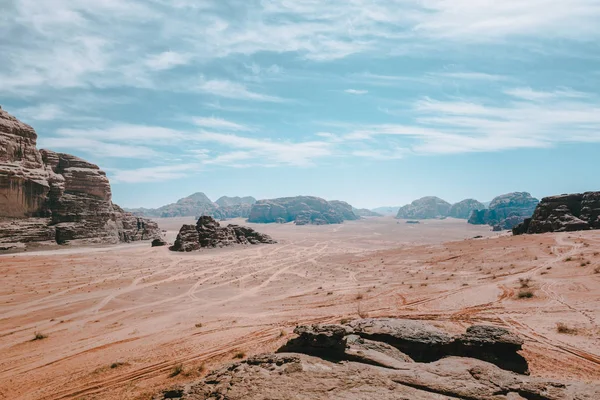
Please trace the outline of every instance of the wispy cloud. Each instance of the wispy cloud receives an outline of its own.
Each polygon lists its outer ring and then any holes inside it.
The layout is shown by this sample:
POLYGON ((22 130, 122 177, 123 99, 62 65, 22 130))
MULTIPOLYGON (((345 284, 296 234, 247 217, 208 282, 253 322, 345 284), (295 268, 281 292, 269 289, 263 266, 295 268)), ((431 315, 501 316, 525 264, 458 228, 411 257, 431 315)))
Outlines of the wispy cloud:
POLYGON ((363 95, 368 93, 368 90, 349 89, 348 89, 344 90, 345 93, 357 95, 363 95))
POLYGON ((202 171, 202 164, 187 163, 189 164, 184 164, 148 167, 131 169, 114 169, 108 170, 110 179, 112 183, 133 183, 158 182, 167 181, 182 178, 189 175, 191 173, 196 173, 202 171))
POLYGON ((199 91, 226 98, 244 100, 250 100, 266 102, 281 102, 285 100, 276 96, 268 95, 251 91, 245 85, 227 80, 207 80, 201 79, 199 83, 193 88, 199 91))
POLYGON ((182 65, 188 64, 192 58, 191 54, 183 54, 171 51, 165 52, 149 56, 148 57, 145 62, 145 65, 152 70, 160 71, 170 69, 182 65))
POLYGON ((40 148, 46 148, 56 150, 90 154, 97 158, 114 158, 137 159, 144 159, 161 156, 158 152, 149 147, 141 145, 130 145, 119 143, 119 144, 82 137, 53 137, 44 137, 39 139, 38 143, 40 148))
POLYGON ((213 117, 192 117, 191 121, 196 125, 203 128, 214 129, 219 129, 231 131, 248 131, 252 129, 247 126, 230 121, 221 118, 213 117))
POLYGON ((59 106, 55 104, 44 103, 39 105, 21 108, 14 111, 16 116, 25 120, 46 121, 50 121, 64 118, 66 114, 63 109, 59 106))
POLYGON ((486 73, 478 72, 439 72, 435 73, 430 73, 430 75, 440 77, 453 79, 464 80, 489 81, 505 81, 511 79, 506 76, 486 73))

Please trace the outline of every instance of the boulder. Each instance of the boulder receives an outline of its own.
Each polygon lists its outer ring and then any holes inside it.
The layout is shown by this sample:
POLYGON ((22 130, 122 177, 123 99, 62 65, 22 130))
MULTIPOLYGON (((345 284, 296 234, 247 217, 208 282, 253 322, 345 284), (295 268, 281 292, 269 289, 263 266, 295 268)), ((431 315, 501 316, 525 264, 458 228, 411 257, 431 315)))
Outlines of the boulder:
MULTIPOLYGON (((531 377, 509 371, 492 363, 466 355, 459 357, 451 355, 427 363, 414 361, 388 343, 367 339, 358 333, 353 333, 354 328, 385 331, 386 339, 408 338, 422 344, 427 342, 424 332, 431 331, 435 337, 429 344, 447 343, 449 338, 425 324, 396 323, 388 319, 378 324, 371 320, 341 325, 316 325, 297 327, 298 338, 290 340, 281 351, 300 351, 301 353, 264 354, 250 357, 246 360, 229 364, 210 373, 198 382, 175 386, 155 396, 155 400, 178 398, 184 400, 224 399, 233 400, 256 400, 347 399, 351 400, 372 399, 394 400, 399 399, 429 400, 434 399, 501 400, 533 399, 546 400, 594 400, 600 397, 600 384, 572 382, 531 377)), ((492 347, 497 352, 519 350, 523 340, 502 328, 472 325, 465 334, 452 338, 452 343, 465 347, 474 354, 492 347)))
POLYGON ((437 197, 429 196, 414 201, 409 205, 400 208, 396 216, 397 219, 425 219, 442 218, 447 217, 451 206, 449 203, 437 197))
POLYGON ((169 249, 175 251, 186 252, 207 248, 224 247, 238 244, 253 245, 263 243, 269 244, 276 243, 270 236, 257 232, 250 228, 231 224, 225 227, 221 227, 219 223, 214 218, 207 216, 202 216, 198 220, 196 225, 183 225, 173 246, 169 249))
POLYGON ((448 212, 448 216, 459 219, 469 219, 472 211, 485 209, 485 205, 474 199, 466 199, 454 204, 450 208, 448 212))
POLYGON ((0 243, 26 243, 43 242, 91 244, 126 242, 152 239, 159 236, 158 226, 153 222, 126 212, 112 202, 111 186, 106 175, 98 166, 72 155, 45 150, 36 150, 37 135, 32 128, 0 109, 0 199, 0 243))
POLYGON ((166 246, 168 243, 162 238, 156 238, 158 239, 154 239, 151 244, 152 247, 159 247, 166 246))
POLYGON ((277 222, 282 220, 286 222, 294 222, 298 225, 312 224, 317 225, 342 223, 345 219, 344 215, 349 216, 355 219, 357 218, 352 211, 350 206, 342 202, 337 202, 335 207, 327 201, 321 198, 310 196, 299 196, 295 197, 282 198, 267 200, 260 200, 252 206, 248 220, 248 222, 263 223, 270 223, 277 222), (350 208, 348 211, 346 205, 350 208))
POLYGON ((513 234, 557 232, 565 232, 595 229, 600 229, 600 192, 587 192, 578 194, 567 194, 543 198, 536 208, 531 218, 519 225, 514 227, 513 234))

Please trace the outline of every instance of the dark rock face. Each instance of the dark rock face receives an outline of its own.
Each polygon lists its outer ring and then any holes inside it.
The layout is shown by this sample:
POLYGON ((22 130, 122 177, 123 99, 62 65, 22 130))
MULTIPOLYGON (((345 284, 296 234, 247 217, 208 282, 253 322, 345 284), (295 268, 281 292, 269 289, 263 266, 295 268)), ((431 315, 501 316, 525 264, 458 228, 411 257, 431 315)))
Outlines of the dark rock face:
POLYGON ((532 215, 539 201, 526 192, 515 192, 496 197, 490 204, 488 209, 474 210, 471 215, 468 221, 470 224, 481 225, 499 226, 503 229, 511 229, 532 215))
MULTIPOLYGON (((294 222, 298 225, 315 224, 315 225, 334 224, 338 224, 344 222, 344 214, 340 212, 329 202, 321 198, 310 196, 300 196, 296 197, 281 198, 268 200, 260 200, 252 206, 248 221, 257 223, 288 222, 294 222)), ((351 205, 348 213, 345 204, 348 203, 339 202, 338 207, 343 207, 350 216, 354 215, 353 219, 358 219, 352 212, 351 205)))
POLYGON ((400 208, 396 216, 399 219, 430 219, 447 217, 451 206, 449 203, 437 197, 429 196, 414 201, 409 205, 400 208))
MULTIPOLYGON (((11 243, 54 242, 61 244, 72 243, 113 243, 152 239, 159 236, 158 226, 152 221, 129 214, 113 203, 109 180, 99 167, 75 156, 44 150, 38 151, 36 147, 37 136, 32 128, 0 109, 0 200, 0 243, 11 243)), ((11 247, 5 244, 3 248, 11 247)))
POLYGON ((219 223, 214 218, 207 216, 201 216, 196 225, 183 225, 173 246, 169 249, 173 251, 187 252, 197 250, 201 248, 210 248, 230 246, 236 244, 251 245, 263 243, 270 244, 276 243, 270 236, 257 232, 250 228, 231 224, 225 227, 221 227, 219 223))
POLYGON ((210 373, 199 382, 178 386, 155 397, 155 400, 177 398, 186 400, 223 399, 235 400, 346 399, 382 399, 386 400, 409 399, 419 400, 442 399, 497 400, 534 399, 545 400, 594 400, 600 397, 600 385, 556 381, 520 375, 478 358, 480 354, 491 352, 504 359, 502 352, 515 352, 523 342, 516 336, 501 328, 482 326, 471 326, 465 334, 452 338, 448 344, 448 336, 424 325, 387 321, 377 325, 374 320, 345 325, 317 325, 296 327, 298 338, 290 340, 277 354, 264 354, 251 357, 246 360, 228 365, 210 373), (427 363, 412 359, 389 343, 365 339, 361 333, 353 333, 352 326, 383 330, 386 339, 413 341, 419 343, 439 344, 462 346, 463 356, 449 356, 427 363), (432 341, 426 338, 427 331, 433 333, 435 337, 432 341))
POLYGON ((526 220, 520 225, 514 227, 513 234, 557 232, 563 232, 596 229, 600 229, 600 192, 587 192, 579 194, 568 194, 543 198, 530 219, 526 220))
POLYGON ((485 209, 485 205, 474 199, 466 199, 452 205, 448 212, 448 216, 459 219, 468 219, 474 210, 480 210, 485 209))
POLYGON ((379 217, 384 216, 381 214, 368 209, 359 209, 353 208, 353 211, 356 216, 361 217, 379 217))
POLYGON ((161 238, 156 238, 158 239, 154 239, 151 244, 152 247, 162 247, 167 245, 168 244, 165 240, 161 238))

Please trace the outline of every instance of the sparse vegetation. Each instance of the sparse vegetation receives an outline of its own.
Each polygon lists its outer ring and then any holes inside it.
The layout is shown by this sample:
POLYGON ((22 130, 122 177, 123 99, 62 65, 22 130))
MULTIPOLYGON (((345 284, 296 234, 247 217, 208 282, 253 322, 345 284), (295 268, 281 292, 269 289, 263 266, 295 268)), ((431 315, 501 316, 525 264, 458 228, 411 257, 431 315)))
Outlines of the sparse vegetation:
POLYGON ((594 271, 595 274, 599 274, 600 272, 600 266, 599 266, 595 268, 594 271))
POLYGON ((521 299, 530 298, 534 297, 534 295, 533 291, 529 290, 520 290, 518 294, 518 298, 521 299))
POLYGON ((349 323, 351 320, 347 318, 343 318, 342 320, 341 318, 340 324, 344 325, 345 324, 349 323))
POLYGON ((183 365, 181 364, 176 364, 172 369, 169 375, 170 379, 171 378, 175 377, 179 375, 183 372, 183 365))
POLYGON ((200 328, 204 325, 201 323, 196 323, 195 326, 196 328, 200 328))
POLYGON ((241 351, 237 352, 236 352, 233 357, 235 359, 242 359, 246 357, 246 353, 245 353, 241 351))
POLYGON ((520 288, 525 289, 523 288, 528 288, 530 287, 530 283, 531 279, 529 278, 519 278, 519 280, 520 288))
POLYGON ((364 294, 359 294, 356 296, 356 300, 362 300, 364 296, 362 295, 364 294))
POLYGON ((569 327, 569 326, 562 322, 558 322, 556 325, 557 332, 564 334, 575 334, 577 333, 577 329, 569 327))
POLYGON ((37 332, 37 330, 34 334, 34 339, 33 337, 32 341, 37 341, 45 339, 48 337, 47 335, 42 333, 43 332, 37 332))
POLYGON ((115 362, 109 365, 110 369, 115 369, 122 366, 126 365, 125 363, 121 362, 115 362))
POLYGON ((565 262, 569 262, 572 261, 572 257, 568 257, 564 259, 565 262))

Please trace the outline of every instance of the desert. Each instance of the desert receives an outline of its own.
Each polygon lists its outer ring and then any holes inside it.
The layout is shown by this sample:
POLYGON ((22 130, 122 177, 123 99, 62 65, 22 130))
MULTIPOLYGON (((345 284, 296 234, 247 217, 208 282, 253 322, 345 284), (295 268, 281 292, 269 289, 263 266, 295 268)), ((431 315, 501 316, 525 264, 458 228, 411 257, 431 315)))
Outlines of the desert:
MULTIPOLYGON (((532 376, 597 383, 600 376, 599 309, 600 293, 600 231, 568 232, 518 236, 490 231, 488 226, 470 225, 459 219, 429 220, 417 225, 399 223, 391 217, 373 217, 338 225, 246 224, 279 240, 277 244, 226 248, 187 253, 170 252, 166 247, 151 248, 148 243, 13 254, 0 255, 2 350, 0 390, 4 398, 43 399, 148 399, 171 385, 198 380, 210 370, 239 358, 275 351, 291 338, 296 325, 338 322, 349 319, 387 317, 426 321, 457 334, 476 322, 507 327, 524 339, 522 355, 527 360, 532 376), (532 298, 521 297, 524 290, 532 293, 532 298), (46 337, 34 341, 36 333, 46 337)), ((168 240, 173 240, 180 226, 194 218, 157 219, 168 240)))

